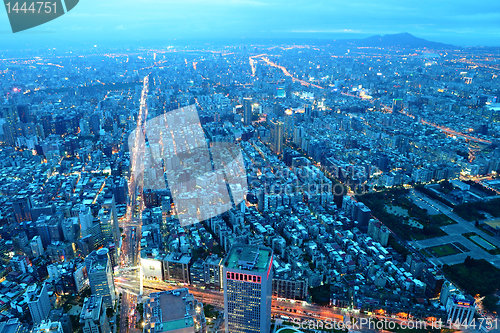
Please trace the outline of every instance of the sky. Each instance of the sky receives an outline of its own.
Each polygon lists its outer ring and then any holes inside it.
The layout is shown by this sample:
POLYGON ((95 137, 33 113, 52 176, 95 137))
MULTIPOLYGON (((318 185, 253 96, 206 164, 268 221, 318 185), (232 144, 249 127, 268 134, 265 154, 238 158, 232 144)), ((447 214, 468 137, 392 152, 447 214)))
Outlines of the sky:
POLYGON ((65 15, 45 24, 13 35, 5 9, 0 9, 0 49, 28 46, 53 47, 63 45, 141 45, 196 41, 205 41, 231 39, 240 40, 258 38, 274 39, 289 38, 300 40, 306 38, 337 39, 364 38, 368 36, 407 32, 421 38, 461 46, 500 46, 500 1, 492 0, 416 0, 412 1, 396 0, 323 0, 102 0, 80 0, 79 4, 65 15))

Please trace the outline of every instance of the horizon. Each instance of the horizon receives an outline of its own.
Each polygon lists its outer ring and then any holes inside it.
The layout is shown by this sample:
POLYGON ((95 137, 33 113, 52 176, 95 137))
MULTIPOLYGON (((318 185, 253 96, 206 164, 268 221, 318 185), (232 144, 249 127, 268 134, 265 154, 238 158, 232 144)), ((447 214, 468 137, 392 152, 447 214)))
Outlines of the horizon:
POLYGON ((424 3, 418 4, 403 4, 390 0, 375 4, 363 1, 347 4, 332 2, 327 4, 317 1, 311 3, 300 0, 295 0, 287 6, 282 0, 263 2, 252 0, 211 0, 202 2, 198 0, 181 1, 163 0, 150 0, 137 3, 132 1, 99 3, 95 0, 80 2, 71 12, 40 26, 15 34, 11 32, 6 10, 0 14, 0 34, 3 46, 7 48, 28 48, 95 45, 103 44, 148 45, 170 42, 204 43, 222 40, 250 40, 274 39, 321 40, 360 39, 372 36, 407 32, 419 38, 462 47, 489 46, 500 47, 500 5, 477 1, 472 9, 454 1, 453 5, 424 3))

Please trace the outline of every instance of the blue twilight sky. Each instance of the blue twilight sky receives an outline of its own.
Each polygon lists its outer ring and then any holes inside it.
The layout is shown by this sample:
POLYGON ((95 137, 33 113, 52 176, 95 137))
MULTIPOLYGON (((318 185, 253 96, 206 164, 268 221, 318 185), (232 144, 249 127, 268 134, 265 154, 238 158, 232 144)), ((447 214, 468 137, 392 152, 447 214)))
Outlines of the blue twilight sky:
POLYGON ((21 33, 12 34, 5 9, 0 9, 0 49, 28 46, 50 47, 64 45, 129 45, 168 44, 167 41, 182 41, 195 40, 204 42, 215 39, 268 38, 328 38, 333 39, 362 38, 377 34, 408 32, 425 39, 463 46, 485 45, 490 46, 500 46, 500 0, 416 0, 412 1, 396 0, 266 0, 80 0, 79 4, 69 13, 53 21, 21 33))

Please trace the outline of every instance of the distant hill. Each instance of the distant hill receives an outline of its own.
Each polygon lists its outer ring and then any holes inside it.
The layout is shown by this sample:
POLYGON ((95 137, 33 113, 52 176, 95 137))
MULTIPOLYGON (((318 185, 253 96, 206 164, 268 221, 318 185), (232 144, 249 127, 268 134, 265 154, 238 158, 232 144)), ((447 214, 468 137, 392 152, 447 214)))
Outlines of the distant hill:
MULTIPOLYGON (((429 41, 421 38, 416 37, 409 33, 403 33, 382 35, 377 35, 362 39, 353 39, 349 40, 348 39, 349 44, 354 44, 359 47, 392 47, 415 48, 443 49, 455 48, 455 46, 438 42, 429 41)), ((341 41, 340 40, 337 42, 345 42, 348 40, 341 41)))

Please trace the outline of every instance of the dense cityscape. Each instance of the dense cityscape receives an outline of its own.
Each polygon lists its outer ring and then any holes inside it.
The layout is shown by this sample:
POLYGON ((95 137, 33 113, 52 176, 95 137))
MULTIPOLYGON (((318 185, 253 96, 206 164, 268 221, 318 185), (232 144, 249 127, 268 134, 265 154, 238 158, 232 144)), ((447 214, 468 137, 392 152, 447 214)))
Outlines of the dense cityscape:
POLYGON ((407 33, 387 38, 343 42, 261 43, 170 45, 154 48, 103 48, 0 51, 0 332, 101 333, 262 332, 383 331, 401 332, 404 327, 420 332, 498 332, 500 267, 500 48, 466 48, 418 40, 407 33))

